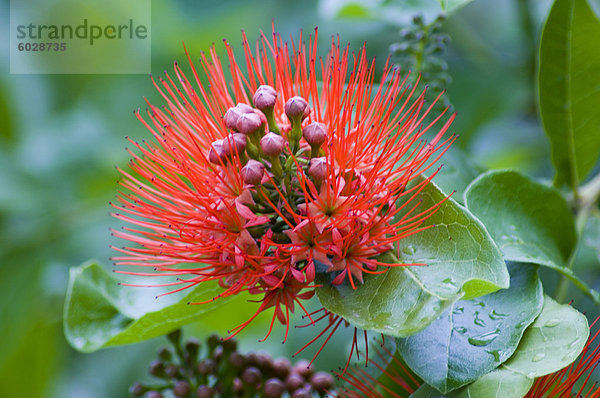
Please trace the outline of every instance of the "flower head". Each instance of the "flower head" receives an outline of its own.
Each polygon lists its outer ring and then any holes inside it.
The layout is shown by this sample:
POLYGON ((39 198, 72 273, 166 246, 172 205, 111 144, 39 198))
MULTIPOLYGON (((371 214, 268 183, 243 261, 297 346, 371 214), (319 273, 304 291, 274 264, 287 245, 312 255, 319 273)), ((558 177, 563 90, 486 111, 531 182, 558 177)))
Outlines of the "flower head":
MULTIPOLYGON (((191 79, 175 63, 174 74, 152 80, 167 104, 163 107, 149 106, 146 117, 135 113, 153 135, 152 142, 133 142, 131 172, 120 170, 124 177, 115 216, 131 225, 114 234, 133 243, 130 247, 115 248, 123 254, 115 258, 119 265, 150 267, 152 274, 178 278, 166 285, 181 285, 177 290, 216 280, 224 289, 219 298, 245 291, 261 297, 258 312, 274 308, 273 318, 286 325, 297 303, 314 295, 315 262, 334 275, 333 284, 348 283, 354 287, 363 282, 364 274, 384 272, 391 264, 378 262, 378 256, 396 248, 395 242, 426 227, 422 224, 439 206, 415 215, 411 201, 432 177, 410 184, 435 162, 454 140, 454 136, 444 137, 454 116, 450 116, 428 142, 424 137, 444 114, 425 124, 425 117, 434 105, 425 106, 424 93, 407 85, 399 70, 386 63, 380 85, 375 85, 374 61, 367 60, 364 47, 351 57, 348 47, 343 48, 333 39, 328 57, 319 62, 316 54, 317 30, 309 42, 285 43, 278 34, 262 35, 254 52, 244 35, 245 72, 238 63, 230 46, 226 43, 231 79, 227 79, 214 47, 200 58, 208 83, 204 83, 190 59, 191 79)), ((241 331, 248 321, 232 331, 241 331)))

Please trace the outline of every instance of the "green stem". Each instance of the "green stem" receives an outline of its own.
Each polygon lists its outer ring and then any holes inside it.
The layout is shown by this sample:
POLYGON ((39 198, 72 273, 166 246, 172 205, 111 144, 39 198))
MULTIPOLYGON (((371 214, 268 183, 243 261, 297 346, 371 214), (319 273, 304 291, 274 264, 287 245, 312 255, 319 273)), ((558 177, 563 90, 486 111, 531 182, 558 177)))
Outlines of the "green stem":
MULTIPOLYGON (((577 188, 574 188, 574 200, 576 211, 576 225, 577 243, 569 259, 568 266, 569 270, 573 269, 575 259, 579 250, 582 234, 593 207, 600 197, 600 173, 594 177, 594 178, 584 185, 580 187, 579 194, 577 196, 577 188)), ((555 297, 557 301, 561 302, 565 300, 567 293, 568 287, 569 277, 563 274, 558 283, 555 293, 555 297)), ((598 303, 599 299, 596 292, 596 297, 592 292, 591 296, 594 301, 598 303)))

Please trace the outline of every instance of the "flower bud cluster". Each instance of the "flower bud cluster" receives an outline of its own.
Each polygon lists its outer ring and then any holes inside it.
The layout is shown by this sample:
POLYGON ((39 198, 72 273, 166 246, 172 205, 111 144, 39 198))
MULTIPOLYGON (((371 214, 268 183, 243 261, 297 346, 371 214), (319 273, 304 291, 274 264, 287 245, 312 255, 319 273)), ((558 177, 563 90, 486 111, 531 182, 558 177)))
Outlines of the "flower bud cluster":
POLYGON ((189 339, 182 347, 180 331, 176 331, 167 336, 173 347, 159 349, 157 360, 151 361, 149 374, 159 381, 146 384, 136 383, 130 387, 130 393, 135 397, 159 398, 171 395, 180 398, 232 398, 236 397, 253 398, 308 398, 325 397, 327 392, 332 392, 334 385, 334 380, 330 373, 316 372, 306 361, 301 360, 293 364, 286 358, 275 359, 265 353, 253 353, 243 354, 239 352, 235 339, 223 340, 214 335, 209 336, 204 344, 200 344, 196 339, 189 339))

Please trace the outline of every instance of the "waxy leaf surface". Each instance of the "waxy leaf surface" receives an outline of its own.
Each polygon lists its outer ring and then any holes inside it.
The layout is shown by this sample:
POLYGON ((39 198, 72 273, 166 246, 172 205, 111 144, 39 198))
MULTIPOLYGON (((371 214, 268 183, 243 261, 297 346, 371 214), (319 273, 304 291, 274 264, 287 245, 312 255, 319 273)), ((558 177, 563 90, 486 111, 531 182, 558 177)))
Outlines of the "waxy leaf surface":
POLYGON ((511 263, 509 269, 511 276, 510 287, 473 300, 458 300, 443 315, 422 331, 410 337, 397 340, 398 351, 409 367, 428 384, 440 391, 446 393, 473 382, 496 368, 514 353, 525 330, 541 312, 544 300, 542 285, 537 274, 537 267, 525 264, 511 263))
MULTIPOLYGON (((437 212, 426 221, 427 225, 436 226, 400 240, 400 258, 389 252, 381 256, 380 261, 395 264, 428 264, 423 266, 392 266, 387 272, 377 275, 366 275, 363 284, 354 289, 346 283, 335 287, 330 283, 331 275, 325 273, 318 276, 322 288, 317 289, 317 295, 323 306, 360 328, 379 332, 396 337, 407 337, 425 328, 455 301, 462 297, 475 298, 509 286, 509 276, 501 254, 482 224, 464 208, 449 198, 442 204, 437 212)), ((429 183, 414 201, 421 201, 417 212, 431 207, 447 197, 433 184, 429 183)))
POLYGON ((94 262, 70 269, 70 277, 64 309, 64 329, 66 338, 75 349, 84 352, 92 352, 105 347, 134 343, 164 335, 184 325, 197 320, 204 314, 220 306, 226 299, 220 299, 203 305, 189 305, 188 302, 198 302, 210 300, 218 294, 219 290, 217 284, 205 283, 193 289, 185 296, 165 296, 155 299, 151 292, 146 288, 119 286, 117 280, 110 276, 100 265, 94 262))

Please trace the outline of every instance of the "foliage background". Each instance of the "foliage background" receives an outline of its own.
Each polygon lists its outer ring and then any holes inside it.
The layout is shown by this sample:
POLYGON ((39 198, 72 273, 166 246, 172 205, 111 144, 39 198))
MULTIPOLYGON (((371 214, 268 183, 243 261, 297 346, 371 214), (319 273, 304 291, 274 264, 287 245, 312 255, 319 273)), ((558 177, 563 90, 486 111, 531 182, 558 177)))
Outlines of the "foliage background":
MULTIPOLYGON (((0 397, 126 397, 129 383, 143 376, 160 338, 133 346, 119 347, 84 356, 69 348, 62 334, 62 308, 69 268, 93 257, 108 265, 111 254, 109 227, 119 226, 110 216, 108 202, 114 198, 118 174, 113 166, 127 164, 124 136, 147 138, 147 132, 131 113, 133 109, 144 106, 143 96, 156 104, 162 103, 146 75, 9 75, 7 55, 0 64, 0 329, 0 397)), ((469 159, 488 168, 514 168, 536 178, 552 179, 549 145, 539 123, 535 102, 535 58, 541 24, 550 6, 550 1, 516 0, 505 1, 475 0, 451 15, 442 29, 452 37, 447 54, 452 81, 447 93, 458 114, 453 130, 461 136, 454 146, 465 151, 469 159)), ((258 37, 259 28, 269 33, 272 19, 283 36, 296 35, 300 27, 308 34, 318 24, 323 56, 331 35, 339 33, 343 43, 349 41, 355 50, 366 39, 370 56, 377 56, 380 69, 392 43, 400 41, 399 29, 410 21, 413 9, 428 13, 436 8, 437 1, 371 1, 339 9, 340 1, 235 1, 152 0, 152 70, 155 75, 171 69, 173 59, 184 63, 183 40, 193 55, 215 43, 221 54, 220 39, 225 37, 239 50, 242 27, 251 39, 258 37), (390 17, 378 11, 382 5, 397 7, 401 12, 390 17)), ((236 302, 185 330, 190 334, 222 333, 239 322, 250 309, 236 302)), ((256 341, 265 331, 264 323, 241 335, 242 350, 263 349, 275 354, 288 355, 305 342, 307 334, 295 334, 293 343, 282 346, 278 335, 258 347, 256 341)), ((584 247, 578 271, 597 290, 600 285, 600 268, 594 250, 584 247)), ((321 359, 320 365, 325 371, 337 367, 344 356, 338 352, 350 342, 341 337, 321 359)), ((593 320, 600 311, 573 288, 567 295, 575 300, 575 306, 593 320)), ((8 0, 0 2, 3 37, 8 37, 8 0)), ((551 292, 556 276, 543 270, 546 289, 551 292)), ((3 54, 8 54, 8 40, 0 42, 3 54)))

